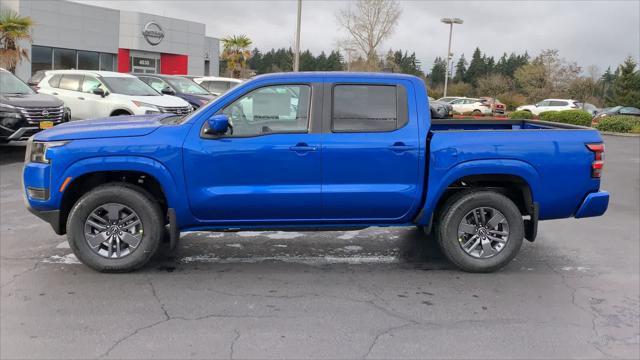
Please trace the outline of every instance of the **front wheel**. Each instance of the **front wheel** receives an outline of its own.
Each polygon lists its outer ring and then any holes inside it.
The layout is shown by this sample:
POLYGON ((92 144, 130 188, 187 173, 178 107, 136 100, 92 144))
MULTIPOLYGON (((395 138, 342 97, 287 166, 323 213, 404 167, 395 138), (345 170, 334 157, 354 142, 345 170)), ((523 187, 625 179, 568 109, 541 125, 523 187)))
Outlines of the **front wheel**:
POLYGON ((517 206, 507 197, 499 193, 488 191, 474 191, 452 198, 443 209, 436 229, 438 241, 445 256, 459 268, 469 272, 492 272, 505 266, 516 256, 522 244, 524 236, 524 228, 522 216, 517 206))
POLYGON ((142 267, 156 253, 162 238, 164 224, 162 212, 157 202, 153 201, 143 190, 128 184, 107 184, 91 191, 81 197, 71 210, 67 222, 67 235, 70 246, 78 259, 86 265, 98 271, 105 272, 128 272, 142 267))

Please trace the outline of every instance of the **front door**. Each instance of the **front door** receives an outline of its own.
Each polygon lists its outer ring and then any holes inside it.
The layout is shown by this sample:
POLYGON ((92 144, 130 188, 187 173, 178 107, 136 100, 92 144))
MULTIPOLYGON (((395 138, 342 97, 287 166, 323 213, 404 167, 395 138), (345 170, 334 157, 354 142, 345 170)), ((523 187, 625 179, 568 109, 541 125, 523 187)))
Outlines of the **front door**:
POLYGON ((233 131, 221 136, 210 136, 201 131, 198 140, 185 143, 185 167, 190 205, 193 213, 197 218, 211 222, 247 224, 291 223, 297 221, 312 221, 321 217, 321 133, 310 131, 311 105, 312 97, 320 96, 307 84, 262 86, 247 93, 223 108, 220 112, 229 116, 233 131))
POLYGON ((323 201, 324 220, 331 222, 404 221, 418 198, 419 164, 419 135, 414 101, 408 99, 405 85, 361 84, 326 84, 324 99, 330 98, 333 106, 327 106, 323 119, 323 149, 322 153, 323 201))

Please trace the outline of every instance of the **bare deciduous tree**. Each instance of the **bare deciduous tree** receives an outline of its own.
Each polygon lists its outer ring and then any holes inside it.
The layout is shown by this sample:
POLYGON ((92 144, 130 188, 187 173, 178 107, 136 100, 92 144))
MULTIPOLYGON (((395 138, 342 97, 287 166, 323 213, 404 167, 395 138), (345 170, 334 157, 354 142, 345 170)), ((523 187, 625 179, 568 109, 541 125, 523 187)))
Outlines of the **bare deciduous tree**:
POLYGON ((348 32, 350 45, 362 52, 367 62, 369 70, 376 70, 378 65, 378 56, 376 51, 384 39, 389 37, 398 21, 401 11, 400 7, 395 0, 358 0, 355 5, 355 9, 340 10, 337 15, 339 24, 348 32))

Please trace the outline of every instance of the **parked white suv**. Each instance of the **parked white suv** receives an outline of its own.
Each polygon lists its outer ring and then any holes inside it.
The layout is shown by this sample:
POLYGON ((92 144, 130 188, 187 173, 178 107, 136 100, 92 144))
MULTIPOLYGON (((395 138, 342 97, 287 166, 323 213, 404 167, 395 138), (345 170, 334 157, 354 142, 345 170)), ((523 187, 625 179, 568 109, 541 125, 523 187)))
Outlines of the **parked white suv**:
POLYGON ((45 76, 38 84, 39 92, 55 96, 64 101, 66 107, 70 109, 72 119, 88 119, 122 115, 136 115, 160 113, 174 113, 180 115, 186 115, 192 111, 192 107, 185 101, 177 97, 168 95, 162 95, 133 75, 115 72, 101 71, 69 70, 54 70, 46 72, 45 76))
POLYGON ((573 110, 579 108, 578 101, 569 99, 546 99, 534 105, 525 105, 521 106, 516 109, 518 111, 528 111, 535 115, 538 115, 543 112, 548 111, 554 111, 573 110))
POLYGON ((491 105, 482 99, 470 98, 458 98, 449 102, 452 106, 454 112, 459 113, 472 113, 486 115, 492 115, 491 105))
POLYGON ((208 76, 206 77, 198 77, 192 78, 192 80, 206 89, 212 94, 218 96, 242 82, 242 80, 237 79, 233 78, 217 77, 208 76))

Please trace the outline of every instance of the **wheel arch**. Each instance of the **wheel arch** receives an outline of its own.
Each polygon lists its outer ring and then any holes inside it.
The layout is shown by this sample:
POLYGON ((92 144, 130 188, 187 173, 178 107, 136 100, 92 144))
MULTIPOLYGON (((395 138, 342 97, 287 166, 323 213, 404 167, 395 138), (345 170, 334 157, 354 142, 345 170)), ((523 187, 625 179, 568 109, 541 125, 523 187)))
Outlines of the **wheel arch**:
POLYGON ((538 172, 531 165, 523 161, 507 159, 498 159, 494 160, 479 160, 460 163, 448 170, 443 174, 429 174, 429 178, 427 190, 427 195, 424 206, 414 221, 420 225, 431 226, 433 217, 448 198, 461 191, 468 191, 474 189, 492 189, 502 193, 514 201, 524 215, 532 215, 533 207, 540 184, 538 172))
POLYGON ((111 111, 110 116, 129 115, 133 115, 133 112, 128 109, 124 108, 118 108, 111 111))
POLYGON ((181 184, 175 182, 168 169, 153 159, 141 157, 100 157, 81 160, 71 165, 60 179, 61 196, 59 201, 61 233, 66 233, 66 220, 71 209, 80 197, 97 186, 112 182, 121 183, 127 183, 139 187, 159 203, 164 215, 166 215, 169 208, 185 209, 184 200, 177 196, 178 188, 181 184), (69 178, 68 183, 64 184, 69 178))

